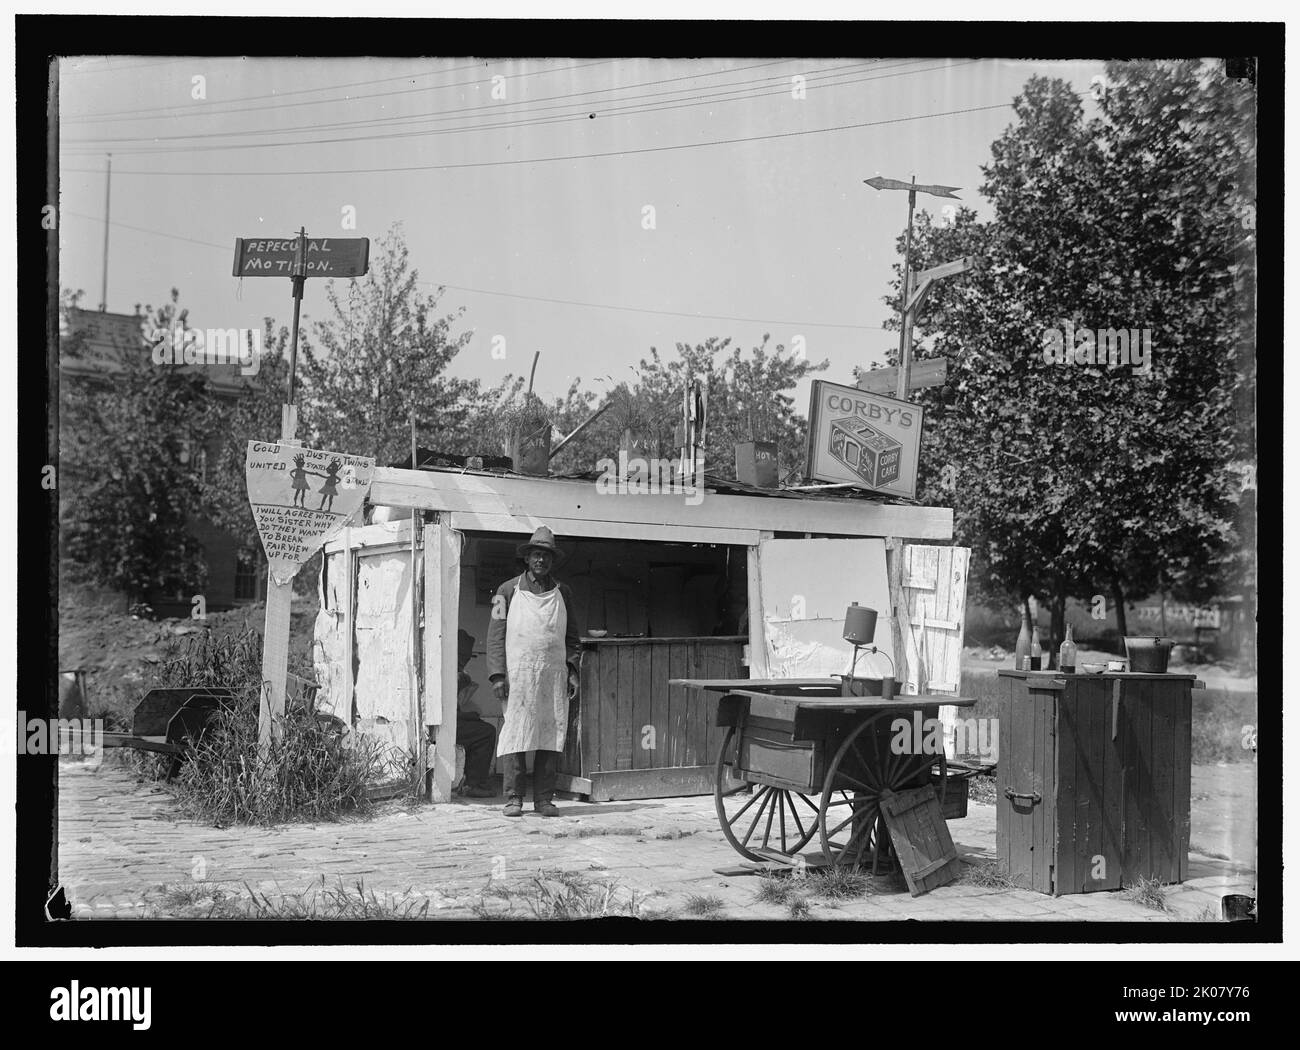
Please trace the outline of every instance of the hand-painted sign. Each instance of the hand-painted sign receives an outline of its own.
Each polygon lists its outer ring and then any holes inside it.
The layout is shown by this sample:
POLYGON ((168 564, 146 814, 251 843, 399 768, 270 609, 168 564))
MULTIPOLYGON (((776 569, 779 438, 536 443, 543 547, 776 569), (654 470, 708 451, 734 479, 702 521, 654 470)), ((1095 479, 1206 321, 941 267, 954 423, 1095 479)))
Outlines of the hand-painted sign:
POLYGON ((263 276, 347 277, 363 276, 368 270, 369 238, 307 238, 301 273, 296 272, 299 244, 299 238, 273 238, 247 239, 237 238, 233 274, 237 277, 263 276))
POLYGON ((884 494, 915 498, 923 410, 918 405, 847 386, 816 380, 813 384, 810 412, 807 474, 812 479, 833 483, 847 483, 884 494))
POLYGON ((310 449, 291 444, 249 441, 246 457, 246 472, 249 500, 273 579, 283 587, 326 541, 339 533, 360 508, 370 486, 375 466, 375 459, 310 449))

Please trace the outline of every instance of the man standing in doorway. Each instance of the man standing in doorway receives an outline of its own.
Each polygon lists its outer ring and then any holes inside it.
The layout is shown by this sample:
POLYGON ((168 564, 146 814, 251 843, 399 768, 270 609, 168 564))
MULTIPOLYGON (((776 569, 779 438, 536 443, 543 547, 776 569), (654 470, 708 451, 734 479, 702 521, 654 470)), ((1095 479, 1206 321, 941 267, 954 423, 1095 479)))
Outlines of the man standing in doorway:
POLYGON ((567 729, 569 700, 578 694, 579 633, 570 588, 553 577, 552 569, 564 559, 550 528, 541 525, 516 552, 528 567, 523 574, 502 584, 494 594, 487 643, 488 671, 494 693, 504 706, 504 719, 496 751, 504 761, 505 816, 522 816, 527 752, 534 752, 533 801, 536 812, 550 818, 560 813, 553 803, 558 759, 563 749, 567 729))

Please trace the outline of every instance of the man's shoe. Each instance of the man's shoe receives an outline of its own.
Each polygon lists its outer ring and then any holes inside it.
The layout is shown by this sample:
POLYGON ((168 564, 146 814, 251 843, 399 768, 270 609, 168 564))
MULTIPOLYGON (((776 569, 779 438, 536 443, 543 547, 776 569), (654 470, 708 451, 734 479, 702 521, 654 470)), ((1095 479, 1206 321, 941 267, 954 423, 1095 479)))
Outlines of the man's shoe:
POLYGON ((508 817, 521 817, 523 811, 522 800, 515 798, 511 798, 507 802, 504 808, 504 815, 508 817))
POLYGON ((537 813, 544 817, 558 817, 560 813, 557 807, 551 801, 539 801, 534 803, 534 808, 537 813))
POLYGON ((469 785, 462 789, 462 794, 467 797, 476 798, 494 798, 499 795, 492 787, 469 785))

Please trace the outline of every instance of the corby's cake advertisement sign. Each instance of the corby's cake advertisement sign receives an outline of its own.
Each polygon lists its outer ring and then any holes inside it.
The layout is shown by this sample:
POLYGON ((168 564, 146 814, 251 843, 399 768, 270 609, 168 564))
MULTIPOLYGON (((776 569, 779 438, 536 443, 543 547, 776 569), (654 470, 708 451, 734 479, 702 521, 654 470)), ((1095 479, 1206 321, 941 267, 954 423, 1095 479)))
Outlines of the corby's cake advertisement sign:
POLYGON ((828 483, 850 483, 865 490, 915 499, 923 410, 919 405, 816 379, 813 383, 809 418, 808 477, 828 483))

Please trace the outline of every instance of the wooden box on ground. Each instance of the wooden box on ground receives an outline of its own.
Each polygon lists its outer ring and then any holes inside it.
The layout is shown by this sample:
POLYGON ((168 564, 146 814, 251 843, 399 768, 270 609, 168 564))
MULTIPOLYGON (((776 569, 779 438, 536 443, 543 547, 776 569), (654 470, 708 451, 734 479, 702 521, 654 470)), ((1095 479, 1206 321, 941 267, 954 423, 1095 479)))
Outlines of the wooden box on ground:
POLYGON ((714 764, 725 730, 715 726, 705 705, 691 702, 683 686, 669 686, 669 679, 694 677, 743 678, 741 658, 746 636, 634 639, 583 639, 579 698, 570 704, 569 727, 556 781, 561 789, 589 796, 592 801, 709 794, 714 787, 714 764))
POLYGON ((1166 674, 1059 675, 1049 672, 1000 671, 997 849, 1000 867, 1023 885, 1054 895, 1118 889, 1144 877, 1176 884, 1186 879, 1190 828, 1191 691, 1195 676, 1166 674))

